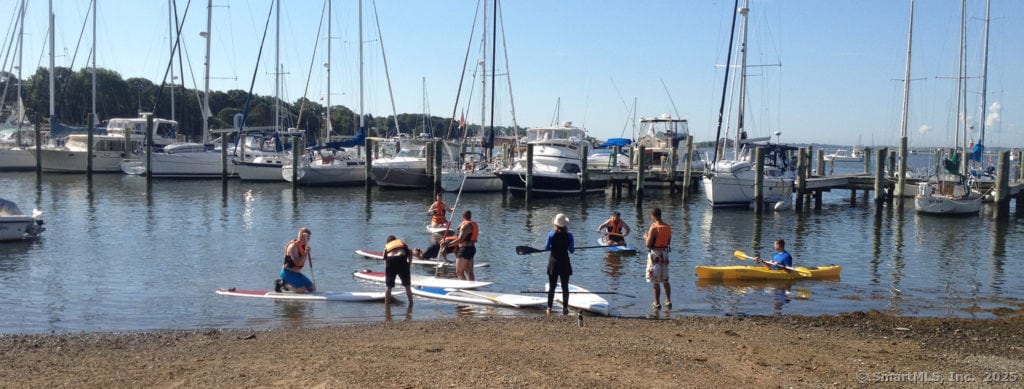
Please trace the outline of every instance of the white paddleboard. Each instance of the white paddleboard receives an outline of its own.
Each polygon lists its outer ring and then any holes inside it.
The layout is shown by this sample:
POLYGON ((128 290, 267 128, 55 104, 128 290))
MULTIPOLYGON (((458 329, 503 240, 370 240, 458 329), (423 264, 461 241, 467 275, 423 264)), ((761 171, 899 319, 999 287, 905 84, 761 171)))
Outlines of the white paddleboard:
POLYGON ((221 295, 243 297, 295 300, 313 300, 336 301, 371 301, 384 300, 385 296, 385 292, 323 292, 305 293, 277 292, 265 290, 246 290, 231 288, 229 289, 219 289, 215 292, 221 295))
MULTIPOLYGON (((607 300, 596 294, 592 293, 588 290, 573 284, 569 284, 569 306, 575 308, 606 316, 610 315, 610 306, 607 300)), ((555 292, 554 296, 556 301, 563 304, 562 297, 562 290, 560 285, 556 284, 555 292)), ((548 291, 548 284, 546 283, 543 290, 548 291)))
MULTIPOLYGON (((411 275, 411 286, 424 287, 464 289, 471 289, 483 287, 492 284, 492 282, 470 281, 447 278, 441 278, 429 276, 411 275)), ((385 273, 366 270, 352 272, 355 277, 376 282, 385 282, 385 273)), ((396 284, 400 283, 396 276, 396 284)))
POLYGON ((445 288, 419 287, 412 287, 412 293, 418 296, 438 299, 448 301, 481 305, 511 307, 518 308, 546 306, 546 298, 507 293, 491 292, 445 288))
POLYGON ((447 227, 433 227, 427 224, 426 228, 428 231, 434 234, 441 234, 445 232, 446 231, 452 231, 447 227))
MULTIPOLYGON (((441 260, 413 259, 412 264, 420 265, 441 266, 455 266, 454 261, 448 262, 441 260)), ((365 258, 372 259, 383 260, 383 252, 364 249, 357 249, 354 253, 365 258)), ((485 262, 477 263, 474 260, 474 267, 489 267, 491 264, 485 262)))

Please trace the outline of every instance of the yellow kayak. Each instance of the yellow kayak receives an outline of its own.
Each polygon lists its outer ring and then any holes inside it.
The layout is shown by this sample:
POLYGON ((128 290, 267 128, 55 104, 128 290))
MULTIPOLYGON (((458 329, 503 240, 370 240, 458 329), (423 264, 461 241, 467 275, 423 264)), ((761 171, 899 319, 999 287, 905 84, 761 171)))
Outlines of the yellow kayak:
POLYGON ((696 274, 699 279, 730 280, 787 280, 810 279, 834 279, 839 278, 841 267, 838 265, 833 265, 814 267, 809 268, 805 267, 795 267, 799 271, 773 270, 760 266, 750 266, 736 265, 734 266, 696 266, 696 274), (811 276, 804 276, 799 273, 808 273, 809 272, 811 276))

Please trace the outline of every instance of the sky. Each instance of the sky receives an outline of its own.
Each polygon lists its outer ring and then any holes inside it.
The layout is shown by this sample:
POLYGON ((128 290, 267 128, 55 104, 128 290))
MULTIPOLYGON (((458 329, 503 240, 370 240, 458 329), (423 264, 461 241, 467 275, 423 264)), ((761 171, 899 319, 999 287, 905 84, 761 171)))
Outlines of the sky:
MULTIPOLYGON (((545 126, 566 121, 585 127, 595 138, 638 137, 638 118, 665 115, 686 118, 697 143, 716 138, 734 1, 716 0, 615 1, 607 0, 517 0, 501 2, 494 104, 496 125, 545 126)), ((780 130, 783 143, 897 145, 900 137, 910 2, 893 0, 749 0, 746 127, 751 136, 768 136, 780 130)), ((440 117, 465 116, 470 123, 485 121, 478 62, 482 59, 479 0, 363 0, 363 111, 378 116, 400 113, 426 113, 440 117)), ((359 111, 358 0, 334 0, 331 4, 331 39, 327 39, 323 0, 288 0, 281 3, 279 35, 271 18, 261 57, 260 47, 272 0, 213 0, 210 82, 211 90, 248 89, 252 82, 256 94, 274 96, 274 58, 282 65, 280 98, 291 103, 302 96, 326 103, 328 95, 326 44, 331 43, 330 101, 359 111)), ((985 142, 988 147, 1020 147, 1024 128, 1024 71, 1024 26, 1010 18, 1024 13, 1024 1, 992 0, 985 115, 980 102, 985 1, 967 0, 966 113, 972 127, 969 138, 980 138, 980 118, 987 118, 985 142)), ((915 10, 907 136, 911 147, 949 147, 954 141, 961 2, 953 0, 920 0, 915 10)), ((123 78, 140 77, 161 82, 170 56, 169 2, 162 0, 97 0, 96 66, 119 72, 123 78)), ((54 0, 57 65, 81 69, 92 43, 91 23, 81 34, 91 2, 84 0, 54 0)), ((184 85, 202 90, 205 40, 198 34, 206 29, 207 1, 193 0, 177 0, 186 66, 184 85)), ((47 66, 47 1, 30 0, 26 17, 24 69, 47 66)), ((735 107, 727 103, 724 128, 735 122, 735 107)), ((3 0, 6 9, 17 10, 18 0, 3 0)), ((726 101, 735 101, 735 88, 728 89, 726 101)))

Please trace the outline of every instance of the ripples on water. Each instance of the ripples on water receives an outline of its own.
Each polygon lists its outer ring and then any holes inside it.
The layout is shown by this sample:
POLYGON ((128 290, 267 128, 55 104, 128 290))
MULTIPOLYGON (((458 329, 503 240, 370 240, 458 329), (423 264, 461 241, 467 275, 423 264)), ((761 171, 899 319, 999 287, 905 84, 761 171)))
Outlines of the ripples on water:
MULTIPOLYGON (((533 316, 542 311, 460 306, 418 298, 411 313, 404 304, 387 309, 381 304, 288 302, 218 296, 212 292, 220 287, 270 288, 280 266, 284 245, 301 225, 312 228, 313 272, 320 290, 382 290, 380 285, 354 280, 350 272, 363 268, 382 269, 381 263, 354 257, 352 251, 359 248, 381 249, 387 235, 394 234, 419 247, 427 245, 426 221, 431 195, 428 191, 387 191, 359 188, 302 188, 294 193, 287 184, 260 184, 213 180, 155 180, 148 189, 144 177, 97 174, 91 184, 81 175, 45 175, 38 184, 33 173, 0 173, 0 197, 16 201, 23 210, 41 209, 48 229, 39 241, 0 243, 0 292, 9 297, 0 301, 0 333, 23 333, 173 329, 309 327, 358 322, 472 316, 533 316)), ((710 210, 700 193, 686 201, 667 193, 649 191, 642 206, 605 196, 536 200, 528 206, 520 199, 493 194, 461 194, 457 213, 470 208, 482 229, 477 260, 492 266, 476 269, 478 279, 496 282, 487 289, 515 292, 540 289, 546 281, 544 254, 517 256, 512 248, 517 245, 542 246, 554 214, 566 213, 578 246, 597 244, 595 228, 617 209, 634 230, 629 242, 638 246, 652 207, 661 207, 674 230, 671 269, 674 310, 659 316, 712 315, 828 314, 875 309, 903 315, 985 317, 1022 306, 1018 291, 1024 286, 1024 246, 1010 243, 1021 238, 1021 219, 995 223, 988 204, 981 215, 963 218, 940 218, 915 215, 912 200, 902 213, 886 208, 879 217, 859 193, 857 206, 849 206, 849 190, 825 194, 823 210, 797 215, 790 210, 755 218, 749 210, 710 210), (770 255, 772 240, 785 238, 797 264, 810 266, 836 263, 843 265, 841 280, 785 283, 698 284, 692 268, 697 265, 744 264, 731 256, 734 250, 770 255)), ((652 289, 643 279, 644 255, 612 256, 591 248, 574 253, 572 282, 597 291, 618 291, 608 297, 615 314, 629 316, 651 315, 652 289)), ((434 269, 415 268, 416 274, 433 275, 434 269)), ((445 194, 446 201, 453 205, 456 194, 445 194)))

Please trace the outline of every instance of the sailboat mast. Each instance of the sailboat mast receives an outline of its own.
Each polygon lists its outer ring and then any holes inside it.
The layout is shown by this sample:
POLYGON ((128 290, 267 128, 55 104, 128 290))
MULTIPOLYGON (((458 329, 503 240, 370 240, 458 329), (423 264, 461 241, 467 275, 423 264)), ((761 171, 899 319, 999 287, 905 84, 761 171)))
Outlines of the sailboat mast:
POLYGON ((490 106, 491 110, 490 115, 490 121, 489 130, 487 133, 488 139, 486 140, 487 156, 487 160, 489 161, 493 158, 494 138, 494 120, 495 98, 496 93, 495 89, 496 63, 496 54, 497 20, 498 0, 495 0, 494 6, 492 11, 493 15, 492 31, 491 62, 491 97, 490 106))
POLYGON ((173 0, 168 0, 168 4, 169 8, 168 15, 169 43, 169 47, 171 55, 171 59, 169 62, 170 82, 170 119, 175 121, 175 95, 174 91, 175 85, 174 81, 176 77, 174 71, 174 47, 175 49, 174 40, 176 27, 173 16, 173 0))
POLYGON ((364 86, 363 73, 364 69, 363 36, 363 17, 362 0, 359 0, 358 7, 359 47, 358 53, 359 57, 359 130, 365 130, 364 115, 364 86))
POLYGON ((55 19, 53 11, 53 0, 49 0, 49 47, 49 78, 48 82, 49 100, 49 119, 51 130, 51 132, 56 123, 55 112, 55 57, 55 29, 55 19))
POLYGON ((93 7, 92 12, 92 37, 93 41, 91 58, 92 62, 91 77, 91 109, 92 117, 89 121, 94 122, 97 120, 96 113, 96 55, 97 51, 96 42, 96 34, 97 0, 93 0, 92 3, 93 7))
POLYGON ((987 72, 988 54, 989 34, 990 12, 990 0, 986 0, 986 10, 984 34, 984 41, 982 71, 982 75, 981 79, 982 83, 980 100, 981 100, 980 136, 978 144, 984 147, 985 135, 985 129, 987 118, 987 103, 986 99, 987 83, 987 72))
POLYGON ((734 143, 734 156, 738 161, 740 157, 740 141, 745 131, 744 122, 746 86, 747 45, 749 10, 748 6, 749 0, 744 0, 744 7, 739 11, 743 18, 742 32, 740 48, 740 62, 739 93, 737 115, 736 141, 734 143))
POLYGON ((275 33, 275 68, 274 72, 275 76, 275 93, 274 110, 275 114, 274 121, 274 126, 275 130, 280 130, 280 75, 281 71, 280 64, 279 55, 280 15, 280 0, 277 0, 275 4, 275 16, 276 20, 275 33))
POLYGON ((21 143, 21 131, 24 120, 24 106, 22 100, 22 81, 23 55, 24 21, 26 0, 22 0, 20 5, 19 26, 18 59, 18 71, 17 75, 18 81, 17 87, 18 105, 19 114, 17 118, 17 124, 18 128, 17 137, 19 146, 21 143))
POLYGON ((212 8, 212 0, 208 0, 207 13, 207 22, 205 34, 201 34, 206 39, 205 46, 204 83, 203 112, 203 126, 202 143, 209 143, 209 118, 211 114, 209 106, 210 55, 211 47, 212 8))
POLYGON ((906 180, 906 168, 908 141, 907 134, 910 84, 911 68, 911 59, 914 7, 914 0, 910 0, 910 12, 906 56, 906 65, 904 79, 904 86, 902 110, 900 126, 900 135, 899 156, 897 192, 896 194, 900 205, 902 205, 902 199, 903 191, 906 180))
POLYGON ((481 113, 480 131, 477 133, 481 138, 481 146, 484 142, 483 138, 484 134, 484 126, 486 122, 487 92, 487 60, 488 16, 487 12, 488 10, 488 2, 485 0, 483 3, 482 15, 481 54, 481 113))
POLYGON ((736 17, 739 12, 738 4, 739 0, 734 0, 734 11, 730 30, 729 45, 725 67, 725 71, 720 104, 718 115, 715 145, 714 153, 712 159, 712 165, 718 161, 721 136, 721 129, 723 121, 727 87, 728 87, 729 72, 731 63, 732 47, 735 31, 736 17))
POLYGON ((329 143, 332 130, 331 111, 331 69, 332 51, 331 47, 332 31, 332 2, 327 0, 328 15, 327 19, 328 27, 327 50, 326 78, 327 80, 326 115, 326 130, 323 137, 323 144, 329 143))
MULTIPOLYGON (((960 48, 958 65, 957 88, 957 99, 955 145, 962 147, 959 151, 962 157, 967 149, 967 128, 966 116, 964 114, 966 98, 963 92, 966 83, 965 76, 966 26, 966 0, 962 0, 961 12, 960 35, 960 48), (960 134, 962 130, 964 137, 961 144, 960 134)), ((967 163, 966 158, 962 158, 960 162, 961 166, 961 173, 966 173, 967 163)))

